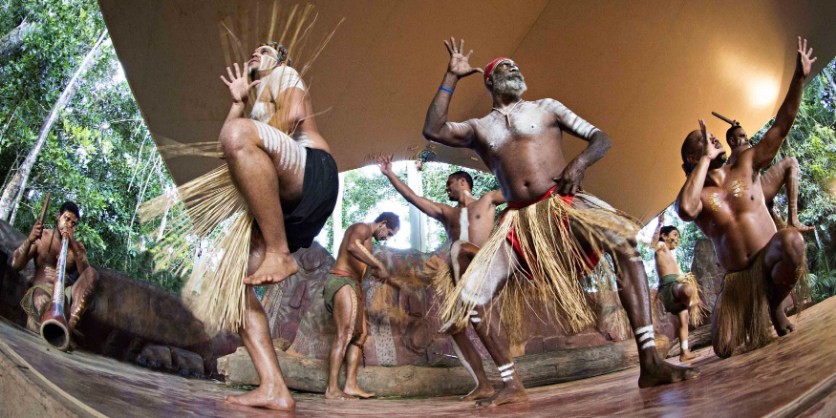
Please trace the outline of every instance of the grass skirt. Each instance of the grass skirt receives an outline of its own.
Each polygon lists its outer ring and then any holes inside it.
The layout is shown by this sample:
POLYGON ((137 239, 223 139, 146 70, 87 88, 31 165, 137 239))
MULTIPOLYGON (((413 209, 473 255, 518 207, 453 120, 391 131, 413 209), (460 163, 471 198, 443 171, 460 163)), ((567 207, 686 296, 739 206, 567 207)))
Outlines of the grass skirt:
POLYGON ((595 266, 587 262, 591 252, 597 255, 605 251, 636 252, 633 243, 641 226, 627 216, 590 195, 577 194, 574 205, 567 203, 558 195, 523 208, 508 210, 498 227, 478 253, 460 282, 447 296, 442 307, 442 316, 446 323, 462 327, 466 324, 470 311, 477 305, 486 304, 488 300, 502 300, 501 315, 503 324, 508 327, 512 339, 531 312, 533 304, 545 306, 564 328, 575 333, 596 323, 595 307, 590 303, 580 279, 591 274, 595 266), (508 280, 502 290, 496 293, 489 272, 502 268, 498 261, 502 257, 511 261, 506 271, 497 273, 507 275, 508 280), (524 261, 520 259, 507 241, 508 233, 513 229, 517 235, 524 261))

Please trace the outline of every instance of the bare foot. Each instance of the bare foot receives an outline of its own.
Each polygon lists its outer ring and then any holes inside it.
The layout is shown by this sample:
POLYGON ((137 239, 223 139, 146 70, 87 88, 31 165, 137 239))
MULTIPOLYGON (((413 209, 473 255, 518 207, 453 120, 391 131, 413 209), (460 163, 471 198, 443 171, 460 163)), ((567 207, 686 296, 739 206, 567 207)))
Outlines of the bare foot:
POLYGON ((337 389, 335 390, 327 389, 325 393, 325 398, 331 400, 354 400, 358 398, 347 394, 341 390, 337 389))
POLYGON ((813 226, 808 226, 803 224, 797 219, 796 219, 789 222, 789 227, 793 227, 799 230, 799 232, 805 233, 806 232, 810 232, 814 230, 816 228, 813 226))
POLYGON ((693 360, 698 356, 692 352, 688 350, 685 350, 681 352, 680 357, 680 362, 687 362, 693 360))
POLYGON ((787 317, 783 310, 780 306, 775 309, 770 309, 770 315, 772 322, 777 334, 780 336, 786 335, 795 330, 794 326, 787 317))
POLYGON ((513 403, 528 402, 528 397, 525 388, 521 385, 508 385, 489 398, 476 401, 476 406, 497 406, 505 404, 513 403))
POLYGON ((250 285, 275 284, 298 272, 298 266, 294 258, 288 253, 266 252, 263 261, 256 271, 250 276, 243 280, 245 284, 250 285))
POLYGON ((344 393, 354 397, 358 397, 363 399, 367 399, 375 396, 375 393, 369 392, 362 390, 359 386, 353 387, 346 386, 344 389, 344 393))
POLYGON ((283 411, 293 411, 295 408, 295 402, 288 392, 279 390, 271 391, 261 386, 250 392, 241 395, 227 396, 224 401, 233 404, 283 411))
POLYGON ((465 401, 475 401, 490 398, 496 393, 494 389, 489 385, 479 385, 466 395, 461 397, 460 400, 465 401))
POLYGON ((654 356, 653 360, 641 365, 640 377, 638 383, 640 388, 655 386, 691 379, 699 375, 699 369, 687 366, 680 366, 672 365, 654 356))

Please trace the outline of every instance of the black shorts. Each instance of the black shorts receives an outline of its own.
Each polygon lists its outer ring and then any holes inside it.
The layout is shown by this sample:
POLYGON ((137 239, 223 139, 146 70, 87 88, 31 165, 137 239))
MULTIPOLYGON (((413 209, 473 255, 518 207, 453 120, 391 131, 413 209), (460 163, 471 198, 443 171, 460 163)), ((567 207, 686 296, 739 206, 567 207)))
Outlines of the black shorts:
POLYGON ((330 154, 320 149, 306 148, 307 152, 302 195, 301 199, 292 210, 284 215, 286 235, 290 252, 294 252, 301 248, 308 248, 319 233, 332 213, 338 196, 339 182, 336 162, 330 154))

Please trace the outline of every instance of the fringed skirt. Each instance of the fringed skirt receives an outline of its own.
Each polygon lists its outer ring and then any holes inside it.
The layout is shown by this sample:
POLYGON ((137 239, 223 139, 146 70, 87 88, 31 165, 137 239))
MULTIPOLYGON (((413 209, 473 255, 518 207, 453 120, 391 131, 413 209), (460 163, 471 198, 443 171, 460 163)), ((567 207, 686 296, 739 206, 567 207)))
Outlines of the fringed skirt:
POLYGON ((715 308, 715 315, 714 346, 715 354, 722 358, 726 358, 732 355, 738 347, 742 347, 742 351, 749 351, 767 345, 773 338, 769 313, 769 305, 767 297, 767 281, 769 277, 764 266, 766 247, 756 255, 750 267, 743 271, 728 272, 724 276, 720 302, 715 308))
POLYGON ((502 299, 502 323, 509 328, 511 336, 519 330, 534 303, 546 307, 552 316, 568 331, 577 332, 596 322, 596 315, 580 279, 590 275, 604 251, 635 251, 633 243, 640 227, 634 220, 591 195, 579 194, 574 197, 551 196, 551 191, 539 201, 516 205, 510 204, 499 225, 471 263, 460 282, 446 298, 441 312, 448 325, 464 326, 472 309, 476 306, 483 306, 493 300, 502 299), (498 292, 499 284, 507 278, 505 284, 498 292))

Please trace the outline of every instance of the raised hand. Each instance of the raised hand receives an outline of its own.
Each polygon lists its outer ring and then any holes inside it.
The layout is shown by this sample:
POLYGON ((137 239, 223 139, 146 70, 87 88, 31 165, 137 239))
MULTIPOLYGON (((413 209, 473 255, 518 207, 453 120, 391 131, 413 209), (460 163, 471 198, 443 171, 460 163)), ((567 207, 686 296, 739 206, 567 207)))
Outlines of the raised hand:
POLYGON ((465 56, 462 52, 464 49, 464 42, 463 38, 457 47, 455 39, 452 36, 449 41, 445 40, 444 43, 451 57, 448 66, 448 72, 460 78, 470 75, 477 72, 484 73, 484 70, 478 67, 475 68, 470 66, 469 59, 473 52, 472 48, 465 56))
MULTIPOLYGON (((234 74, 230 67, 226 68, 229 79, 228 79, 222 75, 220 77, 223 82, 228 86, 234 102, 240 103, 246 100, 250 89, 260 83, 260 80, 249 82, 246 71, 242 72, 238 63, 234 63, 234 74)), ((242 65, 246 70, 246 63, 242 65)))
POLYGON ((707 133, 706 125, 703 119, 699 119, 699 123, 700 129, 702 135, 704 148, 704 155, 708 157, 712 161, 725 150, 721 146, 717 147, 718 142, 716 138, 711 133, 707 133))
POLYGON ((36 221, 32 228, 28 237, 29 243, 33 242, 41 237, 43 230, 43 225, 41 221, 36 221))
POLYGON ((810 74, 812 64, 818 59, 812 56, 813 50, 812 46, 808 51, 807 44, 807 39, 804 39, 799 36, 798 39, 798 54, 797 69, 801 70, 803 76, 806 77, 810 74))
POLYGON ((389 176, 393 174, 392 167, 392 161, 393 155, 379 155, 376 161, 378 165, 382 174, 389 176))

